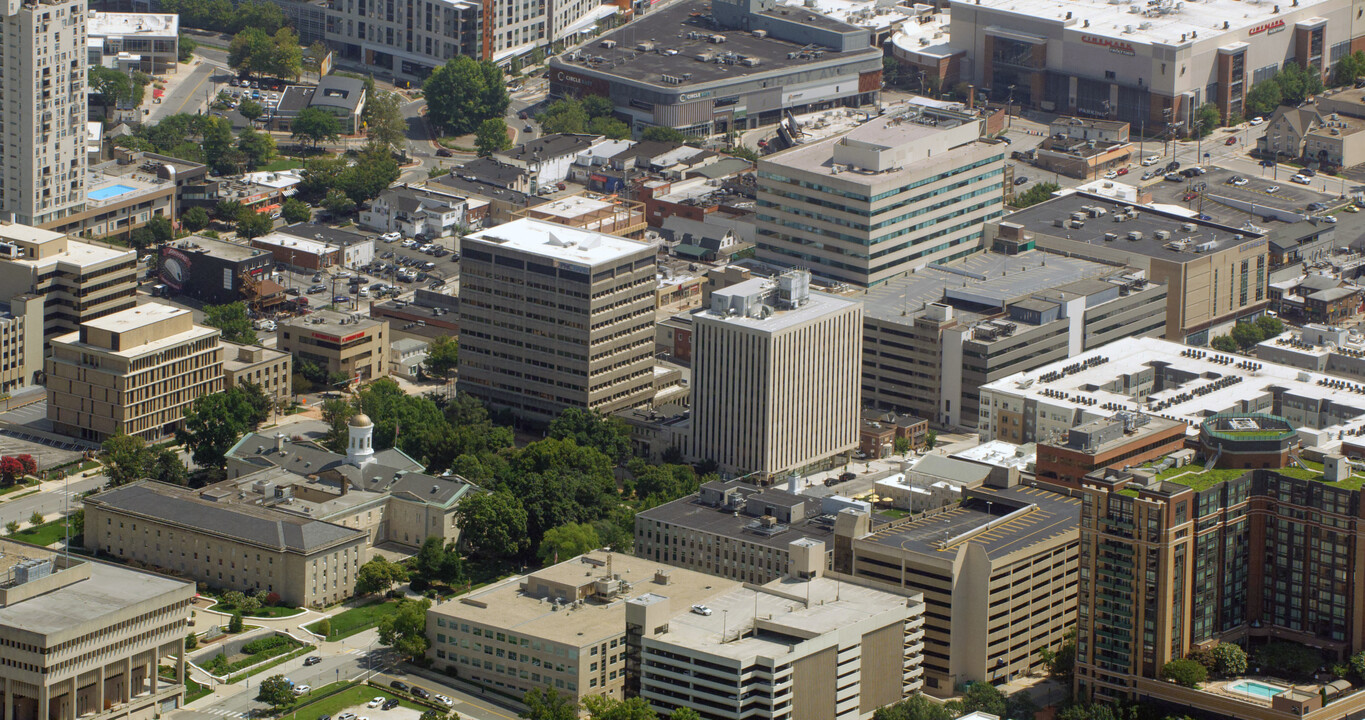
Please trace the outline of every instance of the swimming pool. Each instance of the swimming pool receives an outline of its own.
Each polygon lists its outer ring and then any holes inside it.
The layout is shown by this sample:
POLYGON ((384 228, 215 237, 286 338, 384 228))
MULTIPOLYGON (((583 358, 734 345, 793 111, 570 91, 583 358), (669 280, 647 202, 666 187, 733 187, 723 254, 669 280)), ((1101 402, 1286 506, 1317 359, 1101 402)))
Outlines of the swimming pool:
POLYGON ((88 193, 88 197, 93 200, 104 200, 124 194, 135 191, 134 187, 122 184, 115 184, 93 190, 88 193))
POLYGON ((1239 680, 1226 686, 1226 691, 1234 694, 1255 697, 1263 699, 1270 699, 1279 694, 1288 690, 1289 688, 1273 685, 1252 680, 1239 680))

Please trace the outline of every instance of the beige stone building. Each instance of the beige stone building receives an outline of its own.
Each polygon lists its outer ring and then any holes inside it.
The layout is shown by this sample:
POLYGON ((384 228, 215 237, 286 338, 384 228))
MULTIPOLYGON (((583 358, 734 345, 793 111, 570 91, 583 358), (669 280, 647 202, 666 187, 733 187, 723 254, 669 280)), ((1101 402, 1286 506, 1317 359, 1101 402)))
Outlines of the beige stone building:
POLYGON ((678 612, 743 586, 739 583, 626 555, 592 552, 527 575, 511 578, 430 608, 427 618, 428 654, 436 669, 449 672, 466 681, 518 696, 533 688, 552 688, 576 701, 591 694, 623 699, 627 678, 627 611, 624 599, 650 593, 667 595, 678 612))
POLYGON ((137 435, 151 442, 172 434, 183 420, 185 408, 197 398, 222 390, 222 354, 219 329, 195 325, 190 310, 159 303, 149 303, 83 323, 79 331, 51 339, 52 355, 46 360, 47 415, 57 432, 96 442, 117 434, 137 435))
POLYGON ((44 320, 44 298, 38 295, 22 294, 14 296, 6 306, 0 302, 0 391, 7 392, 16 389, 40 383, 46 345, 40 341, 44 320))
POLYGON ((78 717, 91 719, 150 720, 182 705, 185 669, 183 645, 194 584, 82 558, 73 558, 11 541, 0 541, 0 644, 6 649, 0 666, 0 714, 11 720, 74 720, 78 717), (158 668, 163 658, 175 657, 175 681, 158 677, 158 668))
POLYGON ((654 350, 655 247, 641 242, 527 218, 523 218, 462 238, 460 301, 460 390, 537 422, 548 422, 566 407, 590 408, 605 413, 648 404, 653 396, 654 350))
POLYGON ((993 246, 1032 247, 1097 262, 1127 265, 1142 271, 1148 281, 1166 286, 1166 339, 1193 345, 1207 345, 1211 337, 1229 332, 1235 322, 1258 317, 1268 306, 1269 245, 1264 233, 1210 222, 1079 191, 1021 210, 986 228, 986 241, 993 246))
POLYGON ((292 397, 292 358, 290 354, 262 347, 244 345, 222 341, 224 390, 235 387, 244 382, 250 382, 262 386, 267 396, 279 401, 289 401, 292 397))
POLYGON ((276 592, 286 604, 311 607, 331 605, 352 595, 359 566, 369 559, 366 532, 303 516, 282 513, 261 505, 229 501, 237 492, 216 485, 197 490, 151 481, 138 481, 85 498, 85 542, 88 549, 126 561, 134 561, 222 589, 276 592))
POLYGON ((0 221, 0 298, 26 293, 44 296, 44 336, 49 339, 55 335, 77 330, 81 323, 133 307, 136 303, 137 256, 135 251, 79 241, 61 233, 0 221))
POLYGON ((699 459, 716 461, 724 471, 768 477, 819 466, 858 447, 863 314, 860 303, 809 290, 810 274, 793 270, 773 280, 754 279, 711 293, 709 307, 694 314, 692 454, 699 459))
POLYGON ((376 379, 387 375, 390 336, 388 320, 374 320, 365 316, 326 310, 291 319, 279 325, 276 349, 294 356, 296 362, 309 362, 317 364, 330 373, 344 373, 355 382, 376 379))
POLYGON ((1066 631, 1076 624, 1080 500, 1034 487, 990 487, 1008 484, 993 478, 983 487, 962 490, 963 502, 941 512, 924 514, 909 522, 871 529, 868 515, 843 512, 836 519, 833 568, 868 582, 924 594, 925 605, 924 692, 941 697, 952 697, 960 684, 974 681, 1000 683, 1024 677, 1041 669, 1040 648, 1060 648, 1066 631))
POLYGON ((459 541, 458 508, 460 501, 480 488, 457 475, 436 476, 425 474, 423 465, 396 448, 374 451, 373 444, 374 424, 362 413, 350 419, 347 455, 333 453, 312 442, 288 440, 279 432, 272 437, 262 433, 247 434, 227 454, 228 480, 220 486, 231 488, 248 502, 268 503, 273 496, 285 500, 271 505, 274 509, 366 531, 369 545, 389 543, 409 548, 419 547, 428 537, 441 537, 447 544, 459 541))

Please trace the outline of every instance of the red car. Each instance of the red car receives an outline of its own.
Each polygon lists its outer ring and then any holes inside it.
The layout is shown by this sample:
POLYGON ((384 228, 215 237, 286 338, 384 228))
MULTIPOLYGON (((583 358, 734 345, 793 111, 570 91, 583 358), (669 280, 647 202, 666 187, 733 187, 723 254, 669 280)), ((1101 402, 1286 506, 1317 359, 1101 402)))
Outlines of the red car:
POLYGON ((1121 176, 1126 175, 1129 171, 1128 167, 1124 167, 1117 170, 1117 175, 1121 176))
POLYGON ((1234 136, 1229 136, 1225 142, 1225 145, 1232 145, 1237 142, 1237 138, 1234 136))

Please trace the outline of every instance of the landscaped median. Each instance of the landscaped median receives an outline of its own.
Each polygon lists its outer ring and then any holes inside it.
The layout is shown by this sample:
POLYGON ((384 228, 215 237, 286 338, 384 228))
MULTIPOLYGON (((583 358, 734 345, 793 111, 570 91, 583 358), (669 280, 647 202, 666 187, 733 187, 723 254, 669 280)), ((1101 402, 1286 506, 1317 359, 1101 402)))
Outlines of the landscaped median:
POLYGON ((351 608, 325 619, 306 625, 305 629, 329 641, 340 640, 378 625, 383 618, 397 611, 399 600, 392 600, 377 599, 367 604, 351 608))
POLYGON ((233 641, 207 659, 201 654, 195 666, 219 682, 234 683, 274 667, 289 660, 312 652, 314 647, 285 633, 275 633, 248 640, 239 646, 233 641))

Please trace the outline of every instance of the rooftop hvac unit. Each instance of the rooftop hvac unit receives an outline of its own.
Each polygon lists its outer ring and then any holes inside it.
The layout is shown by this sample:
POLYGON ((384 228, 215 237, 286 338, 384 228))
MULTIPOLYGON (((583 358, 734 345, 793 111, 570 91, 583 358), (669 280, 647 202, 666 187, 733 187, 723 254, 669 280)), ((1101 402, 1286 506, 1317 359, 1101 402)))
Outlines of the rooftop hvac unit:
POLYGON ((745 57, 740 63, 746 66, 751 67, 758 66, 761 62, 759 58, 753 57, 745 57))
POLYGON ((1118 235, 1116 233, 1108 232, 1104 234, 1104 240, 1107 242, 1111 242, 1117 239, 1118 235))
POLYGON ((1130 231, 1127 236, 1128 240, 1133 241, 1139 241, 1144 238, 1144 234, 1139 231, 1130 231))
POLYGON ((761 29, 752 31, 753 36, 761 39, 767 37, 769 31, 761 29))
POLYGON ((1069 227, 1073 229, 1081 229, 1084 225, 1084 221, 1080 220, 1070 220, 1069 227))
POLYGON ((1186 232, 1192 232, 1196 230, 1196 225, 1192 223, 1185 223, 1181 225, 1181 229, 1186 232))
POLYGON ((709 42, 717 44, 724 43, 727 39, 725 35, 719 34, 712 34, 708 39, 709 42))
POLYGON ((1159 230, 1154 233, 1154 238, 1159 241, 1164 241, 1168 240, 1170 236, 1170 232, 1166 230, 1159 230))
POLYGON ((600 45, 601 47, 609 49, 614 48, 618 43, 614 40, 607 39, 601 42, 600 45))

